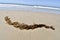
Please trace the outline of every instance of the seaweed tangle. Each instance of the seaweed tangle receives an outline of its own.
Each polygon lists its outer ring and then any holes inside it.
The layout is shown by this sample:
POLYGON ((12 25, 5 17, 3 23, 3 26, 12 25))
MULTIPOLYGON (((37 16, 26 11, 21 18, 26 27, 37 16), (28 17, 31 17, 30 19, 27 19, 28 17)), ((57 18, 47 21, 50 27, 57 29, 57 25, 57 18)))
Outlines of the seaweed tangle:
POLYGON ((10 19, 10 17, 9 19, 7 15, 5 18, 5 21, 10 25, 12 25, 16 28, 18 28, 22 30, 23 29, 29 30, 30 29, 40 28, 45 27, 43 28, 55 30, 56 29, 52 27, 54 26, 48 26, 44 24, 36 24, 30 25, 22 23, 16 22, 12 22, 10 19))

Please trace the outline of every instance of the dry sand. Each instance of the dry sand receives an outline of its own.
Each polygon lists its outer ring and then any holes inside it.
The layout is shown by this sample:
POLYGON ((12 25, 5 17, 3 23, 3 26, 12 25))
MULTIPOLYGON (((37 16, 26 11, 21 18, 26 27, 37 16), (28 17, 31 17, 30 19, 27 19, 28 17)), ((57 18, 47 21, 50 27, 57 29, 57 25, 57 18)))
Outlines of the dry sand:
POLYGON ((39 12, 32 12, 18 11, 14 11, 4 10, 0 10, 0 40, 60 40, 60 15, 56 14, 45 13, 39 12), (39 28, 32 30, 22 30, 15 28, 12 26, 7 24, 4 19, 5 16, 9 16, 12 20, 13 21, 17 21, 21 23, 31 24, 35 23, 40 24, 38 23, 42 24, 40 23, 48 25, 52 25, 56 30, 47 29, 43 28, 39 28))

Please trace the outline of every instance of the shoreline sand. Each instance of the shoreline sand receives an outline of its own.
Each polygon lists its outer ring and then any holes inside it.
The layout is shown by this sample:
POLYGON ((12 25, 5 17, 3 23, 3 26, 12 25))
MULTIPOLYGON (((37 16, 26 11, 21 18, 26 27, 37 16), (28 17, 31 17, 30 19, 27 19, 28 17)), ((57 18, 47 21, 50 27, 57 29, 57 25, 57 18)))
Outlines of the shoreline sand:
POLYGON ((10 10, 11 11, 7 10, 0 10, 0 40, 60 40, 60 21, 59 17, 60 19, 60 14, 53 14, 51 13, 50 15, 50 13, 36 12, 32 12, 22 11, 10 10), (6 23, 4 19, 5 16, 9 16, 12 20, 13 21, 18 21, 22 23, 31 24, 35 23, 40 24, 52 25, 56 30, 52 31, 51 29, 40 28, 33 30, 28 30, 30 31, 24 30, 22 30, 14 28, 14 27, 7 24, 6 23))

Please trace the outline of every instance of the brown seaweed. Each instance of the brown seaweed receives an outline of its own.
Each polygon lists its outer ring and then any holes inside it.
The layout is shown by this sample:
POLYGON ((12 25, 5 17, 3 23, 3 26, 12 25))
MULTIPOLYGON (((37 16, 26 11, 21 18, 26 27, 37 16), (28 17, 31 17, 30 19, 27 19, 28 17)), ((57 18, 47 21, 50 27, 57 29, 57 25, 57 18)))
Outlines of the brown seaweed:
POLYGON ((10 25, 12 25, 16 28, 18 28, 22 30, 23 29, 29 30, 30 29, 41 28, 43 27, 49 29, 55 30, 56 29, 52 27, 54 26, 48 26, 44 24, 36 24, 30 25, 22 23, 16 22, 12 22, 10 19, 10 17, 9 19, 7 15, 5 18, 5 21, 10 25))

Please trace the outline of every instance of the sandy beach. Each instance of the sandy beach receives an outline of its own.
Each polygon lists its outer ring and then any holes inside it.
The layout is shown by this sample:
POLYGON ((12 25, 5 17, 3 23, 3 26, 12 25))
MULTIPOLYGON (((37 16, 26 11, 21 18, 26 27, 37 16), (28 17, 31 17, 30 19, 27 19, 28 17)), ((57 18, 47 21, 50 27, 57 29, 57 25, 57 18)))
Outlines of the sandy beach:
POLYGON ((0 10, 0 40, 60 40, 60 14, 44 13, 45 12, 31 12, 23 11, 9 10, 0 10), (54 30, 43 28, 39 28, 32 30, 21 30, 18 28, 16 28, 10 25, 8 25, 4 19, 5 15, 6 16, 10 17, 12 21, 17 21, 21 23, 30 24, 35 24, 33 23, 42 24, 50 25, 51 27, 51 25, 56 29, 54 30))

